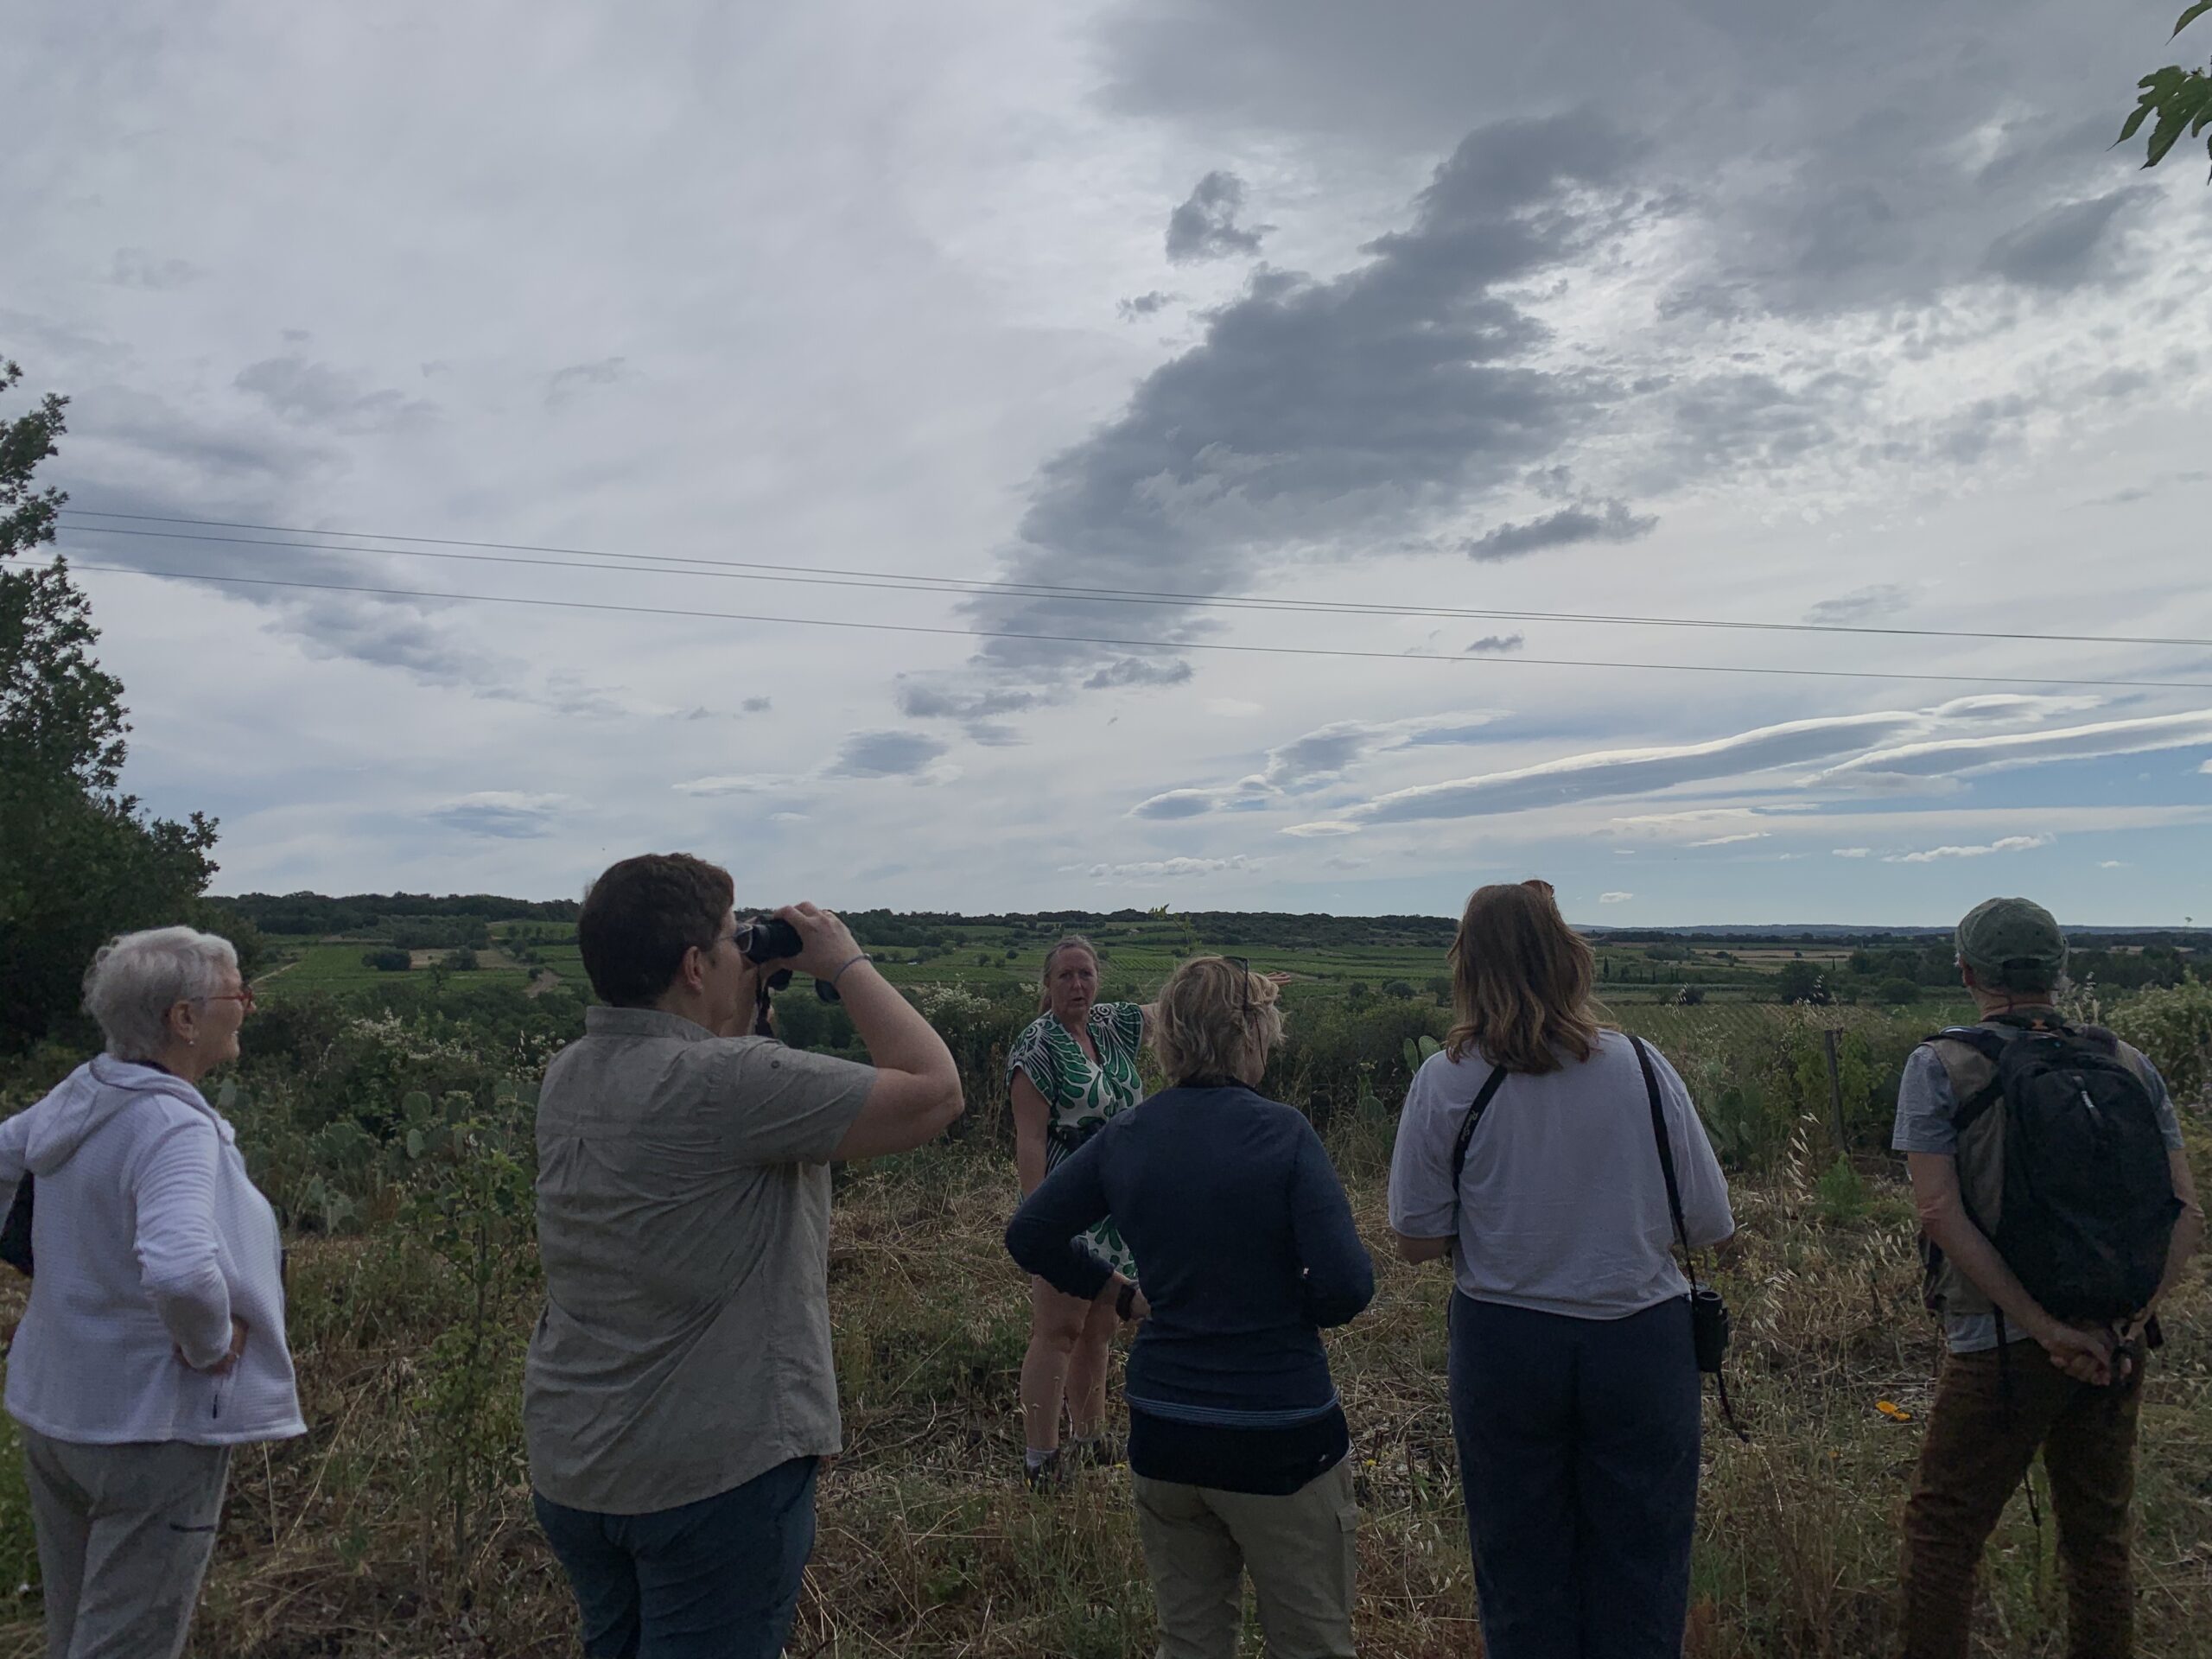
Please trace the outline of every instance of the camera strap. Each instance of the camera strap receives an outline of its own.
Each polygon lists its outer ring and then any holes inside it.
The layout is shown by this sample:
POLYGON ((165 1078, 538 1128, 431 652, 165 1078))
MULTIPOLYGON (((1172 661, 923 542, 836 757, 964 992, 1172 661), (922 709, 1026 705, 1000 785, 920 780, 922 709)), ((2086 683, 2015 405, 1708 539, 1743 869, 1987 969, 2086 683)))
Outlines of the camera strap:
MULTIPOLYGON (((1471 1102, 1457 1132, 1451 1160, 1452 1185, 1456 1211, 1460 1205, 1460 1184, 1471 1141, 1481 1118, 1508 1075, 1505 1067, 1495 1065, 1471 1102)), ((1459 1235, 1455 1217, 1455 1226, 1451 1247, 1456 1259, 1459 1235)))
MULTIPOLYGON (((1675 1166, 1657 1077, 1648 1048, 1641 1038, 1630 1034, 1630 1039, 1637 1055, 1644 1085, 1674 1230, 1681 1249, 1689 1287, 1689 1299, 1694 1319, 1696 1300, 1700 1286, 1688 1237, 1675 1166)), ((1725 1421, 1739 1440, 1748 1440, 1748 1436, 1734 1418, 1726 1388, 1724 1368, 1713 1371, 1725 1421)))

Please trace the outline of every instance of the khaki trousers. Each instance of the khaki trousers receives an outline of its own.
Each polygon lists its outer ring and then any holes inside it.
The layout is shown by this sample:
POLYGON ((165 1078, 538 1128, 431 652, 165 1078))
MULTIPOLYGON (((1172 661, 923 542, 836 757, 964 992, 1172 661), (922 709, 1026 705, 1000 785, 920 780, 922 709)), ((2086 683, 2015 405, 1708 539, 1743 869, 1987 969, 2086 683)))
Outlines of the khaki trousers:
POLYGON ((1250 1573, 1269 1659, 1353 1659, 1351 1635, 1357 1513, 1348 1459, 1287 1497, 1248 1495, 1137 1477, 1134 1481, 1142 1547, 1154 1589, 1161 1634, 1158 1659, 1235 1659, 1243 1624, 1243 1574, 1250 1573))
POLYGON ((97 1445, 56 1440, 19 1425, 40 1561, 49 1659, 174 1659, 181 1653, 217 1534, 230 1457, 229 1446, 162 1442, 97 1445))

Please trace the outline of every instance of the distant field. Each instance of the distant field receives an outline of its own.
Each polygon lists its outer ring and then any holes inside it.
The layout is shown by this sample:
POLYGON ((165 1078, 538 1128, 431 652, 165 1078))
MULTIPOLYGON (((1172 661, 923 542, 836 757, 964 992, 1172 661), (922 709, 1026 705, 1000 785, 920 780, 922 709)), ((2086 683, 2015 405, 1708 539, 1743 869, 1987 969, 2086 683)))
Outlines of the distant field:
MULTIPOLYGON (((1294 975, 1293 995, 1414 993, 1423 997, 1445 993, 1450 968, 1440 944, 1347 943, 1331 936, 1325 918, 1311 940, 1253 939, 1204 935, 1182 919, 1164 918, 1096 925, 1090 935, 1101 950, 1107 995, 1150 994, 1185 956, 1214 952, 1244 956, 1256 970, 1294 975)), ((1669 1001, 1688 986, 1718 1001, 1768 999, 1773 977, 1790 963, 1802 960, 1826 972, 1844 963, 1849 947, 1665 947, 1656 959, 1646 945, 1600 944, 1600 993, 1609 1002, 1669 1001)), ((1035 984, 1044 953, 1058 934, 996 923, 932 924, 925 943, 879 941, 861 934, 887 978, 899 984, 957 983, 991 995, 1035 984)), ((402 977, 368 965, 363 957, 386 942, 367 930, 340 938, 269 935, 276 960, 257 980, 264 997, 359 991, 402 977)), ((478 968, 462 975, 443 967, 447 951, 416 950, 412 976, 443 971, 465 982, 506 980, 524 984, 546 971, 581 986, 585 978, 572 925, 524 920, 491 923, 489 948, 477 951, 478 968)), ((1282 918, 1266 918, 1279 931, 1282 918)))

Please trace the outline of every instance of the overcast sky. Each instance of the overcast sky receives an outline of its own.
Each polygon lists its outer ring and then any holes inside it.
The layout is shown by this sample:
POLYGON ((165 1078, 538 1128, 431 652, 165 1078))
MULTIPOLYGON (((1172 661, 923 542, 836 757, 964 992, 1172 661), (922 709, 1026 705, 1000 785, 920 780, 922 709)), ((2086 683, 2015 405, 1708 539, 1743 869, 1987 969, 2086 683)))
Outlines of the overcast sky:
POLYGON ((2212 920, 2212 617, 2206 566, 2212 194, 2189 150, 2152 174, 2109 143, 2171 26, 2173 0, 1773 6, 1748 0, 1369 0, 944 1, 931 7, 397 3, 315 11, 74 0, 16 19, 0 71, 0 353, 73 402, 53 476, 79 509, 359 533, 272 549, 68 527, 80 563, 632 608, 629 612, 84 575, 135 721, 126 782, 159 811, 221 817, 219 890, 454 890, 569 896, 615 856, 683 848, 728 862, 749 899, 976 911, 1113 906, 1452 912, 1479 882, 1544 874, 1581 921, 1945 923, 1991 892, 2026 892, 2083 924, 2212 920), (1616 624, 1591 615, 2024 633, 1989 640, 1616 624), (823 572, 1002 582, 992 593, 821 584, 823 572), (602 569, 396 536, 601 550, 602 569), (2051 631, 2183 644, 2048 643, 2051 631))

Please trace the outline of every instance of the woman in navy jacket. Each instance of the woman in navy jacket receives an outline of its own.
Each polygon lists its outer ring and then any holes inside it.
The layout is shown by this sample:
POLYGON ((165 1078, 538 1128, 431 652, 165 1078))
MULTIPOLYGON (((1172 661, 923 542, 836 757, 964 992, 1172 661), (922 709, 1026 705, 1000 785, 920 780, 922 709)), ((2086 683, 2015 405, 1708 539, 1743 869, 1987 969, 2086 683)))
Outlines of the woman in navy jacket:
POLYGON ((1213 956, 1185 962, 1159 995, 1154 1042, 1174 1084, 1113 1119, 1035 1189, 1007 1227, 1007 1248, 1021 1267, 1069 1294, 1114 1302, 1123 1317, 1145 1320, 1128 1359, 1128 1455, 1166 1659, 1229 1659, 1242 1624, 1242 1574, 1249 1571, 1271 1653, 1351 1656, 1355 1520, 1345 1424, 1319 1332, 1353 1319, 1373 1296, 1372 1263, 1359 1241, 1343 1188, 1314 1130, 1300 1114, 1255 1091, 1282 1027, 1274 984, 1239 963, 1213 956), (1142 1291, 1122 1279, 1080 1240, 1085 1229, 1110 1212, 1146 1274, 1142 1291))

